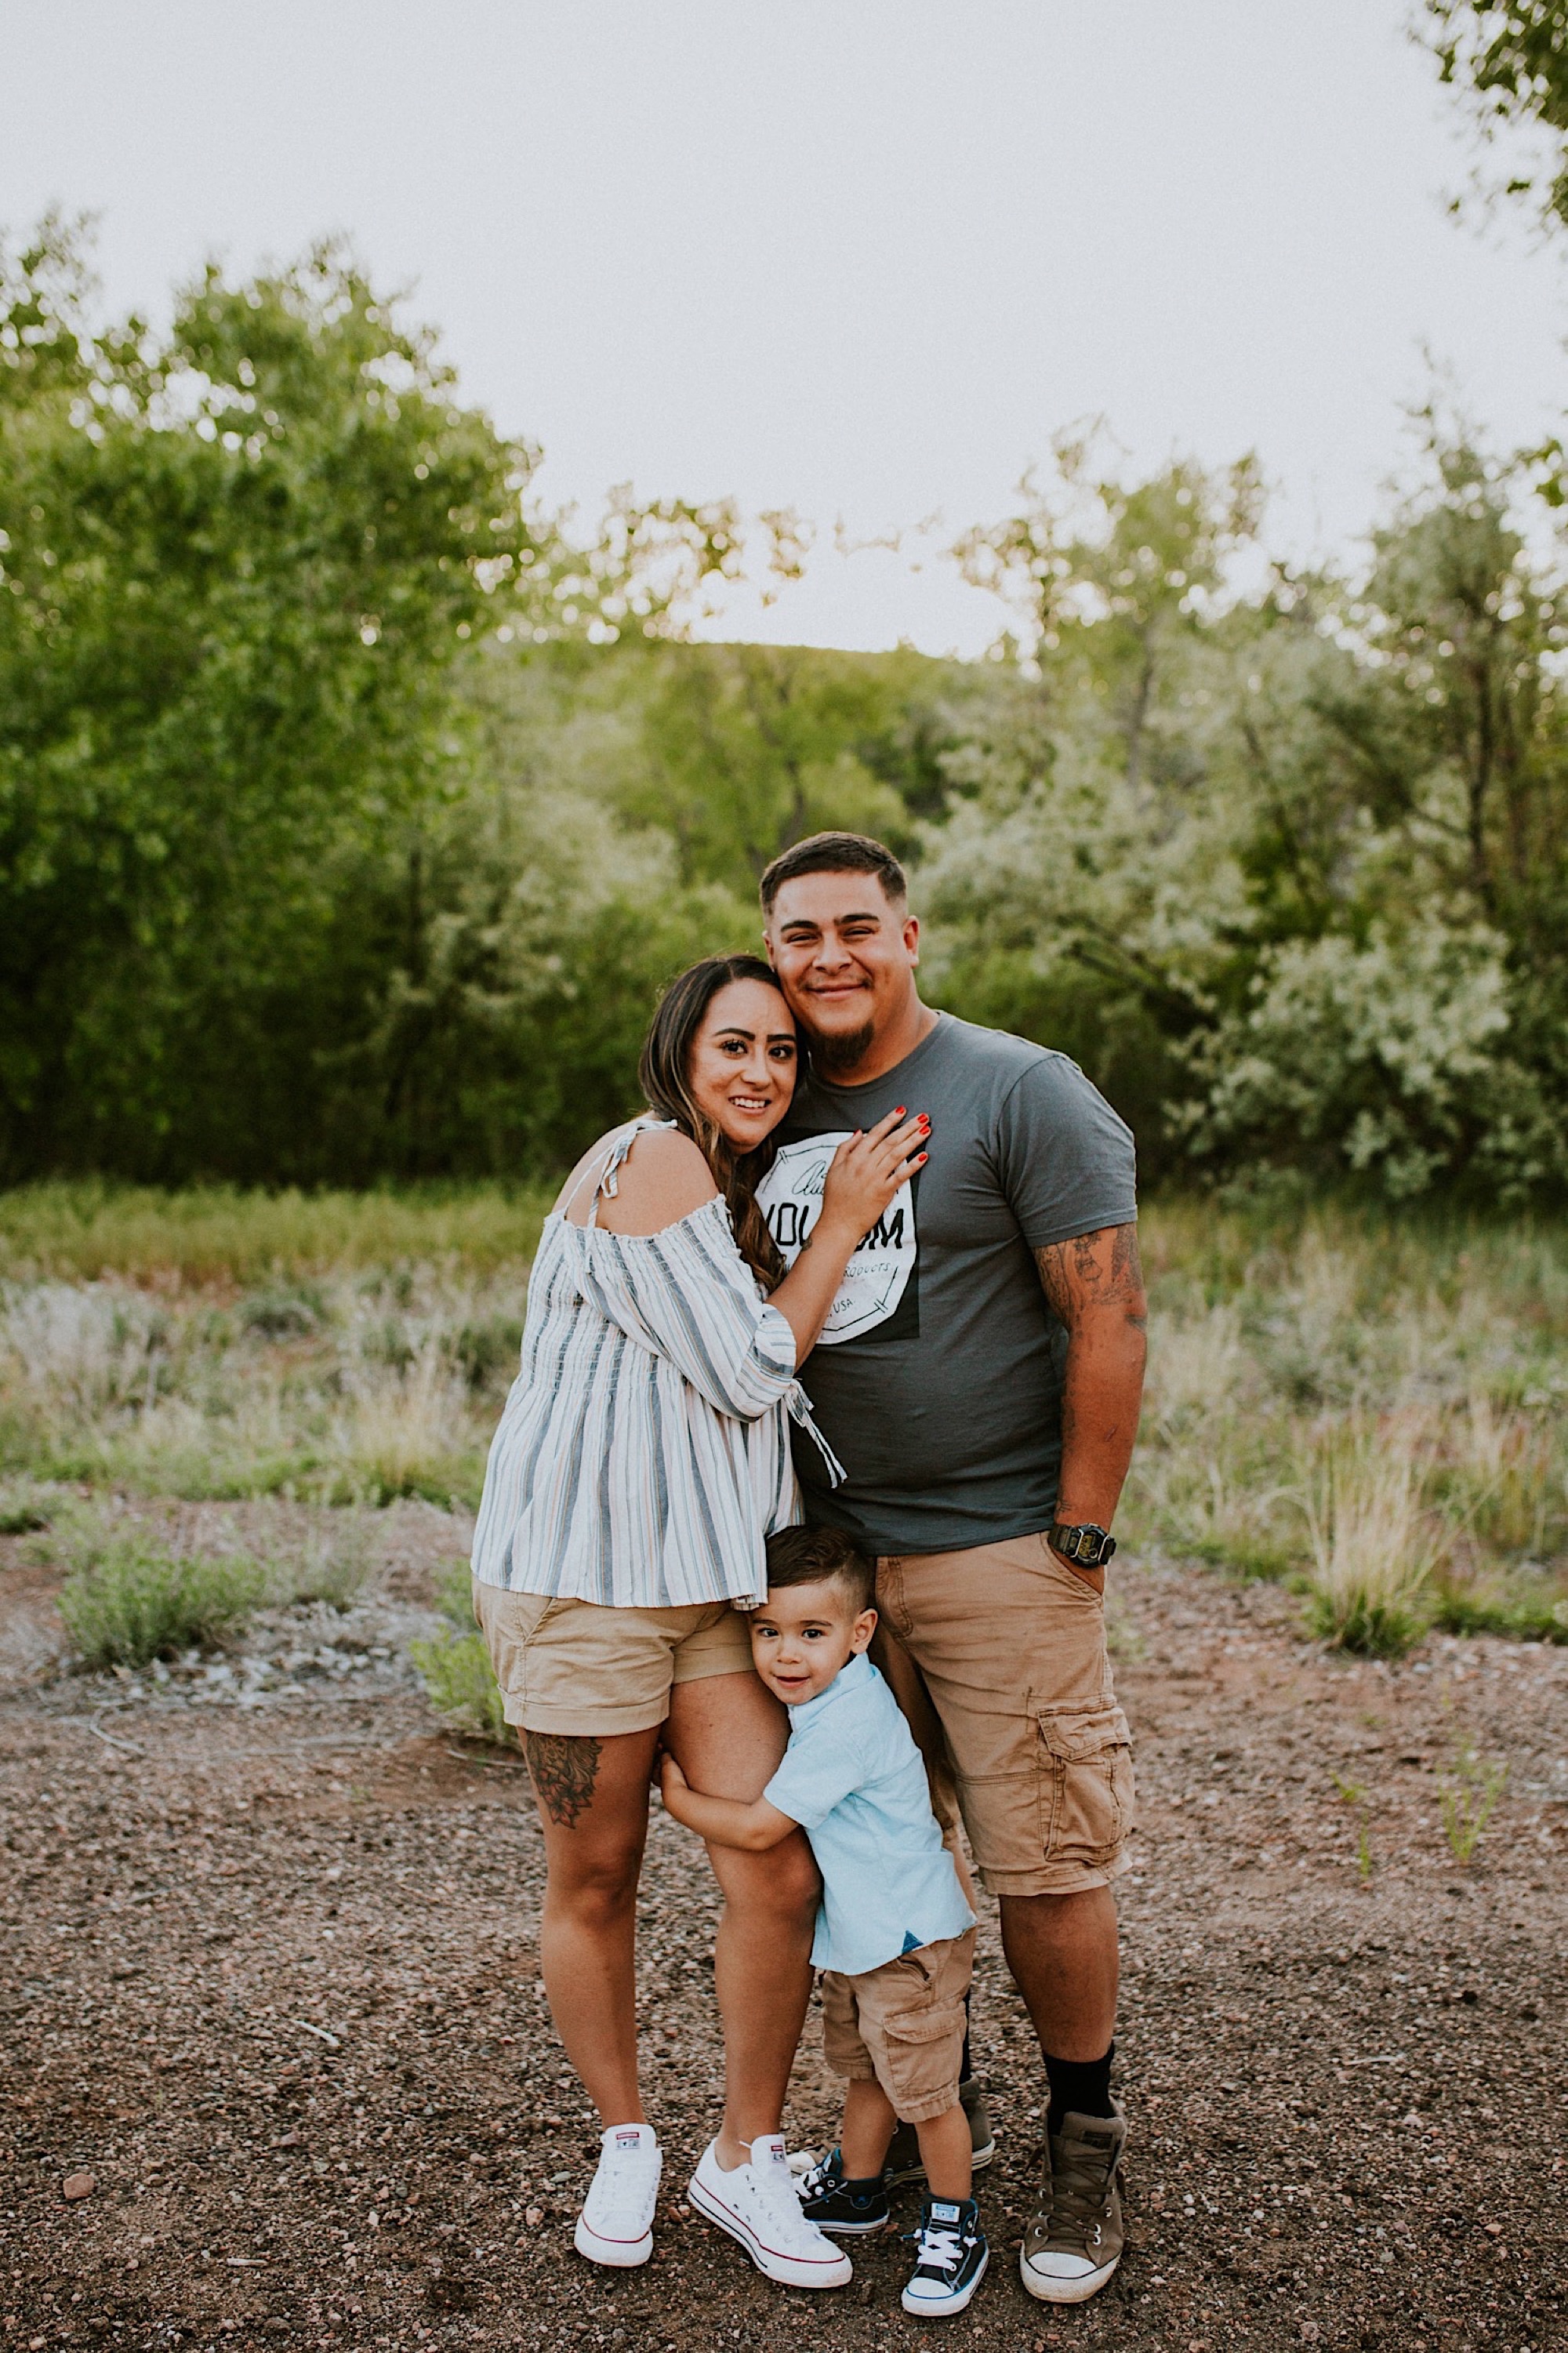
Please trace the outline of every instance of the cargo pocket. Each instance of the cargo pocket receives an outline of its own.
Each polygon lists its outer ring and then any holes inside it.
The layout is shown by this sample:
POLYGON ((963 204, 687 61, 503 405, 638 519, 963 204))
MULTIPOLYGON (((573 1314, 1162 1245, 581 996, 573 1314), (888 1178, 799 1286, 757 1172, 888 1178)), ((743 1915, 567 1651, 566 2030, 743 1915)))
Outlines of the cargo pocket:
POLYGON ((884 2017, 880 2024, 882 2088, 902 2118, 921 2122, 951 2107, 957 2096, 966 2020, 963 2001, 946 2000, 924 2008, 884 2017))
POLYGON ((1114 1860, 1131 1825, 1133 1801, 1133 1774, 1129 1727, 1121 1709, 1113 1703, 1044 1709, 1039 1715, 1043 1845, 1047 1861, 1101 1869, 1114 1860))

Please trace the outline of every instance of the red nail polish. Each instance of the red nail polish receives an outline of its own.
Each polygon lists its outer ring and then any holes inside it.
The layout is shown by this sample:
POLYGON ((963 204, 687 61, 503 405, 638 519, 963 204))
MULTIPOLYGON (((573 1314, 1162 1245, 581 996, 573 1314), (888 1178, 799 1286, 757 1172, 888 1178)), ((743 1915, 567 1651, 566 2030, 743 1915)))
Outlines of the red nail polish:
POLYGON ((894 1115, 896 1118, 902 1119, 906 1116, 906 1111, 905 1107, 900 1105, 896 1110, 894 1115))

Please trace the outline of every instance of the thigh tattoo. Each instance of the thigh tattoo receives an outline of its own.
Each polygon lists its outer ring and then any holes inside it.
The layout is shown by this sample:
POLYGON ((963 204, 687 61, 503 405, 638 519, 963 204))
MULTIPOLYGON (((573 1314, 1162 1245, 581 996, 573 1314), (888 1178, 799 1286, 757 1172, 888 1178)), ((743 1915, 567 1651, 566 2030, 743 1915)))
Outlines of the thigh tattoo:
POLYGON ((602 1742, 595 1736, 555 1736, 527 1732, 524 1736, 524 1749, 536 1797, 557 1827, 574 1828, 580 1815, 591 1806, 602 1754, 602 1742))

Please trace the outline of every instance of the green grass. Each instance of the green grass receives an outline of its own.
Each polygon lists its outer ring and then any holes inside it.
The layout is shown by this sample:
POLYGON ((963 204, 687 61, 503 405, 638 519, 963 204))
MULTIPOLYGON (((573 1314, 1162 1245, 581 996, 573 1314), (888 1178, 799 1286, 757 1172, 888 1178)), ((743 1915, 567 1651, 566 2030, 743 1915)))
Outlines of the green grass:
POLYGON ((1552 1226, 1390 1221, 1330 1211, 1282 1227, 1175 1202, 1156 1206, 1142 1227, 1152 1310, 1149 1398, 1121 1526, 1130 1540, 1247 1577, 1268 1576, 1299 1587, 1309 1630, 1342 1649, 1398 1654, 1433 1626, 1568 1641, 1568 1232, 1552 1226))
MULTIPOLYGON (((1133 1547, 1299 1587, 1310 1630, 1343 1648, 1398 1651, 1430 1627, 1568 1641, 1568 1230, 1545 1225, 1374 1219, 1335 1208, 1286 1222, 1181 1200, 1154 1203, 1142 1226, 1152 1303, 1148 1407, 1117 1534, 1133 1547)), ((402 1495, 472 1505, 516 1356, 544 1195, 489 1187, 311 1197, 209 1189, 173 1195, 63 1183, 0 1195, 0 1528, 32 1525, 54 1485, 202 1499, 279 1493, 328 1504, 377 1505, 402 1495)))
POLYGON ((1440 1809, 1445 1835, 1455 1861, 1463 1867, 1470 1862, 1506 1786, 1510 1772, 1507 1764, 1482 1757, 1472 1739, 1461 1734, 1456 1740, 1450 1770, 1440 1778, 1440 1809))
POLYGON ((71 1284, 58 1279, 0 1285, 0 1475, 200 1499, 282 1493, 334 1504, 384 1504, 407 1494, 445 1505, 477 1502, 488 1442, 516 1364, 526 1294, 526 1265, 520 1261, 480 1271, 450 1257, 387 1269, 332 1270, 286 1293, 275 1282, 225 1300, 208 1290, 171 1292, 115 1279, 71 1284))
POLYGON ((434 1187, 356 1194, 245 1191, 218 1187, 175 1192, 59 1181, 0 1192, 0 1274, 8 1279, 87 1281, 117 1277, 142 1283, 258 1287, 272 1279, 449 1259, 479 1271, 530 1260, 554 1187, 434 1187))

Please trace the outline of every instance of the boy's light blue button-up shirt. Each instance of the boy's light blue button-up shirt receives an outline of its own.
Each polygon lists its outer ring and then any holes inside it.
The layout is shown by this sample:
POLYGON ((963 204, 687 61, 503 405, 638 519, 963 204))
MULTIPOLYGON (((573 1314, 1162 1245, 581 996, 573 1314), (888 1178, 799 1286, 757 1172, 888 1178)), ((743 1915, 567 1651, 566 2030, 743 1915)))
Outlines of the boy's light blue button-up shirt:
POLYGON ((792 1708, 787 1754, 763 1793, 766 1800, 805 1830, 825 1885, 811 1957, 814 1967, 859 1975, 921 1946, 962 1934, 975 1924, 931 1808, 925 1766, 896 1700, 868 1657, 860 1653, 850 1660, 823 1693, 792 1708))

